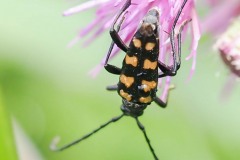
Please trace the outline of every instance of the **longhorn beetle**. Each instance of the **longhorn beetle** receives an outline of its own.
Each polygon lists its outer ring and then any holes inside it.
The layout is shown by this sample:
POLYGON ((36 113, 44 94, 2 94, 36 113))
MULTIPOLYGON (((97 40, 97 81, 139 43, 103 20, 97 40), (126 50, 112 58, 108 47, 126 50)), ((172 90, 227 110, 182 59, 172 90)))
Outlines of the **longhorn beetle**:
POLYGON ((112 90, 117 91, 122 98, 122 102, 121 109, 123 113, 119 116, 113 118, 98 128, 87 134, 79 139, 60 148, 56 148, 56 143, 54 140, 51 146, 51 150, 61 151, 89 137, 111 123, 120 120, 124 116, 132 116, 136 121, 138 126, 143 133, 150 150, 155 160, 159 160, 153 149, 144 127, 137 118, 142 115, 145 108, 153 101, 161 107, 165 108, 168 101, 164 102, 156 96, 158 79, 159 78, 167 76, 175 76, 181 64, 181 34, 183 27, 187 22, 182 25, 177 36, 178 42, 178 47, 177 51, 178 59, 176 55, 174 39, 175 34, 174 31, 176 24, 183 9, 187 1, 188 0, 184 0, 179 11, 174 21, 170 37, 171 47, 172 45, 173 61, 173 66, 168 66, 158 60, 159 52, 159 10, 155 7, 148 11, 139 26, 130 43, 129 47, 123 42, 118 33, 121 27, 121 25, 124 19, 124 14, 120 22, 115 29, 115 26, 120 17, 131 4, 131 0, 127 0, 122 9, 121 9, 116 17, 110 30, 110 34, 113 40, 106 58, 104 67, 109 73, 120 75, 119 81, 117 85, 109 86, 108 85, 107 90, 112 90), (107 64, 112 51, 114 44, 115 44, 126 53, 125 57, 122 64, 122 68, 119 68, 113 65, 107 64), (158 67, 162 72, 160 75, 158 72, 158 67))

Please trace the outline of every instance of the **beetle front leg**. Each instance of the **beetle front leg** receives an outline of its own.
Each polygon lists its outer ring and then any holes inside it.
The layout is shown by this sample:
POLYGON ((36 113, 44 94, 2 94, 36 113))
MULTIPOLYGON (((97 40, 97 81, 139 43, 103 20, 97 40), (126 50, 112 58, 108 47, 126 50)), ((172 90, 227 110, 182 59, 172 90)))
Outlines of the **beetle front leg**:
MULTIPOLYGON (((191 19, 184 21, 182 25, 180 26, 179 33, 177 35, 178 45, 178 49, 177 53, 178 55, 178 59, 179 60, 174 60, 175 65, 171 66, 172 67, 168 66, 160 61, 158 61, 158 65, 159 69, 164 73, 161 75, 159 75, 159 78, 167 76, 175 76, 176 74, 176 70, 175 72, 174 66, 178 67, 175 69, 178 70, 180 68, 181 64, 181 34, 183 30, 185 25, 191 21, 191 19)), ((176 57, 174 58, 176 59, 176 57)))
POLYGON ((124 20, 124 15, 120 23, 120 25, 118 25, 116 30, 115 31, 115 26, 117 22, 120 17, 128 8, 131 4, 131 0, 127 0, 124 5, 119 12, 116 17, 114 21, 112 27, 111 25, 110 34, 112 38, 112 39, 117 46, 122 50, 125 52, 127 52, 128 48, 126 44, 125 44, 121 38, 118 33, 120 29, 120 26, 123 20, 124 20))
POLYGON ((184 0, 184 1, 181 6, 174 20, 171 32, 170 39, 172 50, 173 60, 173 64, 172 75, 176 75, 177 71, 180 67, 181 63, 181 33, 179 33, 177 39, 178 37, 178 62, 177 59, 175 45, 174 39, 175 35, 175 32, 174 31, 178 20, 187 1, 188 0, 184 0))
POLYGON ((161 78, 167 76, 175 76, 176 74, 176 72, 173 72, 173 67, 168 66, 163 63, 160 61, 158 61, 158 68, 164 73, 158 76, 158 78, 161 78))
POLYGON ((104 65, 105 69, 110 73, 120 75, 121 71, 121 69, 120 68, 113 65, 108 64, 108 61, 112 52, 115 43, 122 51, 127 52, 128 48, 124 43, 122 39, 120 37, 118 33, 121 27, 121 23, 122 24, 125 17, 123 16, 120 22, 117 26, 116 30, 115 31, 115 26, 119 18, 123 13, 131 4, 131 0, 127 0, 122 9, 121 9, 116 17, 110 30, 110 34, 112 38, 113 41, 112 42, 109 49, 104 65))
POLYGON ((111 54, 114 44, 113 40, 110 46, 109 51, 105 60, 104 67, 109 73, 120 75, 121 71, 121 69, 119 67, 109 64, 108 63, 109 58, 111 54))
POLYGON ((184 21, 180 27, 179 32, 177 35, 178 47, 178 59, 177 66, 177 70, 180 68, 181 64, 181 43, 182 39, 181 38, 181 34, 183 30, 185 25, 190 22, 191 22, 192 19, 187 19, 189 20, 184 21))

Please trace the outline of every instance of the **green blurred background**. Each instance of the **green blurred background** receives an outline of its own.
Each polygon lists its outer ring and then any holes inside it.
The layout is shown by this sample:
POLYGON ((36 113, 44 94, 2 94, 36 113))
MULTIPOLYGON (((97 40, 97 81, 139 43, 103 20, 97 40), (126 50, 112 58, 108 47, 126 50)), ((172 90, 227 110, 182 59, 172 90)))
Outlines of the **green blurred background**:
MULTIPOLYGON (((35 146, 43 159, 52 160, 93 160, 97 159, 104 160, 146 160, 153 159, 141 132, 132 118, 126 117, 115 124, 109 126, 89 139, 63 152, 51 152, 48 147, 53 137, 59 134, 62 138, 60 145, 65 144, 89 132, 111 118, 121 113, 119 108, 121 100, 117 93, 105 91, 105 86, 116 83, 119 77, 109 74, 104 70, 95 78, 91 78, 87 73, 98 64, 108 49, 111 40, 107 32, 87 47, 82 47, 83 41, 69 49, 66 46, 82 27, 89 23, 94 16, 94 9, 67 18, 62 17, 60 13, 79 2, 69 3, 65 1, 29 0, 15 1, 11 0, 5 1, 1 0, 0 5, 0 82, 2 106, 6 111, 6 115, 15 119, 35 146)), ((220 94, 229 74, 216 53, 212 49, 213 39, 205 35, 200 42, 200 46, 198 51, 197 68, 193 78, 187 83, 187 78, 192 63, 184 60, 177 76, 172 79, 177 88, 171 92, 167 109, 161 109, 154 102, 140 119, 145 126, 156 152, 160 159, 171 160, 240 160, 240 128, 239 85, 235 87, 227 101, 220 100, 220 94)), ((189 42, 184 42, 183 52, 188 53, 189 42)), ((113 63, 121 64, 123 54, 115 59, 113 63)), ((5 147, 4 142, 0 142, 0 151, 5 147)), ((0 132, 5 133, 4 128, 0 128, 0 132)), ((0 135, 7 137, 9 132, 0 135)), ((24 154, 29 154, 33 151, 29 150, 24 154)), ((184 53, 183 58, 188 55, 184 53)), ((0 120, 4 121, 2 116, 0 120)))

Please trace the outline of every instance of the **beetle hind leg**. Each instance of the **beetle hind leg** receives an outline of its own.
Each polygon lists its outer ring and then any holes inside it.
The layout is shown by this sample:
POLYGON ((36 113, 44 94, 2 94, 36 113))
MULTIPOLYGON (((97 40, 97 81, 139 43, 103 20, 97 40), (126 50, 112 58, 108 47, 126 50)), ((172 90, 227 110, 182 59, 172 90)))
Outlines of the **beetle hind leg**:
POLYGON ((168 100, 165 102, 159 98, 157 97, 155 97, 154 100, 154 102, 158 105, 163 108, 166 108, 168 100))
POLYGON ((157 97, 156 97, 153 99, 156 104, 163 108, 167 108, 166 107, 168 103, 169 95, 169 91, 175 88, 175 86, 174 85, 170 85, 168 88, 168 90, 166 98, 166 102, 164 102, 161 98, 157 97))

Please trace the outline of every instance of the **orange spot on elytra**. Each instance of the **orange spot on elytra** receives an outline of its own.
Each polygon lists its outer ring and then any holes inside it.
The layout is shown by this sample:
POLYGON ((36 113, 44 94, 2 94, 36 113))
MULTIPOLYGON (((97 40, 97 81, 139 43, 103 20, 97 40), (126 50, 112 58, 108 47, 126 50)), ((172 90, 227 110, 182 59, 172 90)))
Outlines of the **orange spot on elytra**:
POLYGON ((124 85, 128 88, 132 85, 134 81, 134 77, 128 77, 123 74, 120 76, 120 81, 124 84, 126 84, 124 85))
POLYGON ((148 51, 154 50, 152 49, 154 48, 156 44, 152 42, 148 42, 145 46, 145 49, 148 51))
POLYGON ((138 60, 136 56, 129 57, 131 56, 126 55, 125 60, 126 64, 130 64, 135 67, 137 66, 138 60))
POLYGON ((149 61, 151 60, 146 59, 145 61, 144 59, 144 64, 143 68, 146 69, 152 69, 152 70, 156 69, 157 65, 157 61, 153 62, 149 61))
POLYGON ((147 92, 151 90, 152 89, 156 88, 157 87, 157 83, 154 81, 150 81, 142 80, 142 86, 144 87, 142 87, 145 92, 147 92))
POLYGON ((138 39, 134 37, 132 41, 133 41, 133 43, 136 48, 140 48, 142 45, 141 40, 138 39))
POLYGON ((152 99, 149 95, 148 97, 142 97, 138 100, 142 103, 149 103, 153 100, 152 99))
POLYGON ((120 93, 121 97, 125 98, 127 101, 130 101, 132 97, 132 96, 122 90, 120 90, 120 93))

